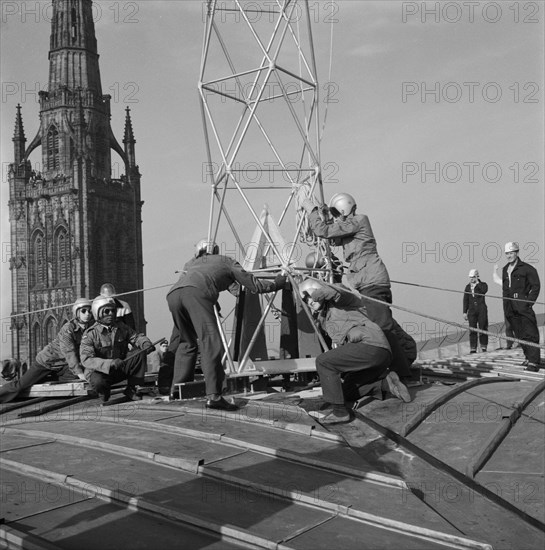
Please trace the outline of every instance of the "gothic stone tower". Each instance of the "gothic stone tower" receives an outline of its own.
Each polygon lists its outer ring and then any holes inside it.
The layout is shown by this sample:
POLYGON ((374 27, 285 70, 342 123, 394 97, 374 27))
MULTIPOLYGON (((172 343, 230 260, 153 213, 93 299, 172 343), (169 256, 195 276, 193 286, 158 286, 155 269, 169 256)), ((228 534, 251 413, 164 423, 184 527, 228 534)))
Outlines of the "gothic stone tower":
MULTIPOLYGON (((78 296, 95 297, 104 282, 114 283, 118 294, 143 288, 140 173, 135 161, 135 143, 129 109, 126 110, 125 131, 122 148, 113 135, 110 124, 110 96, 102 93, 91 0, 53 0, 49 61, 49 90, 40 92, 40 125, 36 136, 27 148, 20 105, 17 109, 14 137, 14 160, 9 169, 10 202, 12 301, 12 348, 14 356, 23 361, 33 360, 38 350, 50 341, 70 315, 70 307, 57 307, 73 303, 78 296), (121 157, 126 172, 118 179, 112 179, 111 149, 121 157), (41 146, 42 160, 41 171, 32 170, 28 155, 41 146)), ((132 306, 138 330, 144 331, 143 295, 139 292, 122 297, 132 306)))

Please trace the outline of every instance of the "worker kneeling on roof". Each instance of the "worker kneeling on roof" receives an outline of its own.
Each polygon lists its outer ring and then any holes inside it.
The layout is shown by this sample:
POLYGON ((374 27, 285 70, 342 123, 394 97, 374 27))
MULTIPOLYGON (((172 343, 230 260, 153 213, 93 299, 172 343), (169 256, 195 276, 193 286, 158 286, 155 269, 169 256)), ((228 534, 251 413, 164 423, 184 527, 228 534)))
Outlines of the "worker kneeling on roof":
POLYGON ((114 297, 105 297, 99 296, 92 301, 92 313, 96 320, 95 324, 87 330, 82 339, 80 349, 81 360, 85 370, 85 375, 91 386, 99 395, 103 403, 109 402, 112 384, 127 380, 127 385, 124 391, 125 397, 130 400, 140 399, 136 391, 136 386, 143 384, 146 366, 145 355, 142 351, 151 351, 153 345, 147 336, 136 331, 121 321, 116 320, 116 311, 118 306, 114 297), (128 356, 128 348, 129 344, 140 350, 134 350, 128 356))
POLYGON ((412 401, 408 389, 403 385, 395 372, 387 372, 392 359, 389 343, 380 327, 367 317, 363 300, 339 285, 327 285, 308 278, 299 287, 299 293, 312 312, 320 328, 329 336, 334 347, 316 357, 316 366, 321 382, 324 400, 331 405, 332 410, 321 422, 325 424, 336 424, 351 421, 351 415, 344 403, 348 388, 367 386, 370 392, 372 385, 378 382, 377 390, 387 389, 396 397, 406 402, 412 401), (345 387, 343 393, 343 377, 345 387))

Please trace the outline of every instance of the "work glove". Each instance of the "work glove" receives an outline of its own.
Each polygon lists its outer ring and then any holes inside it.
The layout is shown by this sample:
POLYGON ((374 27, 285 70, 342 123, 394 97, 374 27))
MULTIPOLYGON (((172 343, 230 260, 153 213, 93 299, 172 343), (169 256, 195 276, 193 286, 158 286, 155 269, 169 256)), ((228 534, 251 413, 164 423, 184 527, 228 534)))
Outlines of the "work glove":
POLYGON ((119 358, 112 360, 111 367, 118 368, 122 368, 125 364, 123 360, 119 358))
POLYGON ((155 349, 155 345, 154 347, 151 341, 147 341, 142 344, 142 350, 151 351, 151 348, 155 349))
POLYGON ((280 274, 276 275, 274 282, 275 286, 275 290, 280 290, 286 288, 287 283, 287 279, 286 275, 284 275, 280 273, 280 274))
POLYGON ((324 218, 328 218, 330 213, 330 210, 328 206, 329 205, 323 204, 319 207, 321 213, 324 218))
POLYGON ((347 338, 348 342, 352 343, 356 343, 361 342, 364 338, 365 334, 362 328, 360 327, 353 327, 347 334, 347 338))
POLYGON ((464 313, 463 316, 465 321, 469 320, 468 319, 467 313, 464 313))
POLYGON ((309 214, 315 209, 318 207, 308 198, 306 198, 301 202, 301 207, 309 214))

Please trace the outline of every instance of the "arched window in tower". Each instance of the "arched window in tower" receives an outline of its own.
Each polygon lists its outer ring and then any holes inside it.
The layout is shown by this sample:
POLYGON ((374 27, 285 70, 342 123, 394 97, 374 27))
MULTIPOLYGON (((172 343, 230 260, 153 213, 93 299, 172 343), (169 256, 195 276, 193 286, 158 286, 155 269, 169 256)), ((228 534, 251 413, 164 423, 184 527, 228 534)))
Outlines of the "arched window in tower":
POLYGON ((64 226, 60 226, 55 233, 54 247, 55 267, 54 284, 70 283, 70 244, 67 231, 64 226))
POLYGON ((59 137, 57 128, 53 125, 49 130, 47 134, 46 144, 47 148, 47 168, 50 170, 58 169, 60 167, 59 156, 59 137))
POLYGON ((39 323, 35 323, 32 330, 32 343, 31 341, 32 346, 31 350, 33 353, 33 355, 36 355, 37 353, 41 348, 42 347, 41 342, 41 336, 40 325, 39 323))
POLYGON ((48 344, 54 340, 57 335, 57 324, 54 317, 49 317, 46 322, 45 326, 46 328, 45 332, 45 336, 46 344, 48 344))
POLYGON ((71 14, 71 34, 72 42, 76 42, 77 36, 77 16, 76 9, 72 7, 71 14))
POLYGON ((45 285, 47 282, 47 262, 46 245, 44 235, 41 231, 36 231, 33 236, 32 243, 32 263, 31 282, 32 286, 45 285))

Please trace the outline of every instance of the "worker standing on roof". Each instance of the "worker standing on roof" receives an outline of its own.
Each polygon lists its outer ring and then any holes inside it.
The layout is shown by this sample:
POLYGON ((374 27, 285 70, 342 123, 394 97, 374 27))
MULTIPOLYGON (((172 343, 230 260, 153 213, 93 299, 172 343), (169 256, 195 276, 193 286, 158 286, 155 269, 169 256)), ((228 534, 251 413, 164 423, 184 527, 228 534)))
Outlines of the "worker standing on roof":
MULTIPOLYGON (((171 398, 175 395, 175 385, 192 379, 196 364, 199 341, 201 354, 201 367, 205 378, 206 392, 208 398, 206 406, 211 409, 236 410, 237 406, 230 403, 222 397, 225 374, 222 364, 223 346, 214 311, 220 292, 228 290, 237 296, 240 284, 253 293, 267 293, 283 289, 286 283, 286 277, 278 274, 274 281, 260 280, 244 270, 240 264, 233 259, 219 254, 219 246, 203 238, 196 246, 195 257, 185 264, 181 276, 168 292, 167 301, 179 336, 177 348, 175 352, 174 373, 171 390, 171 398)), ((176 340, 174 334, 170 340, 176 340)), ((175 351, 171 345, 170 350, 175 351)))
POLYGON ((305 199, 300 205, 306 210, 310 227, 316 236, 328 239, 333 246, 343 246, 344 260, 350 264, 346 279, 350 285, 363 295, 386 303, 382 304, 369 300, 364 301, 368 317, 384 331, 392 350, 392 367, 402 378, 411 376, 407 359, 393 330, 393 319, 391 310, 387 303, 392 303, 392 295, 389 274, 377 251, 377 245, 368 216, 356 213, 357 203, 349 193, 337 193, 331 198, 328 209, 334 220, 324 220, 320 215, 319 208, 309 199, 305 199))
MULTIPOLYGON (((478 328, 485 331, 488 331, 488 311, 484 296, 488 290, 488 285, 480 280, 478 269, 471 269, 469 273, 469 282, 465 287, 463 299, 463 311, 464 319, 469 322, 470 328, 478 328)), ((477 334, 476 332, 471 330, 469 335, 470 345, 470 353, 477 353, 477 340, 479 340, 482 352, 486 352, 488 343, 488 334, 481 333, 477 334)))
MULTIPOLYGON (((502 280, 503 298, 511 298, 503 301, 504 312, 514 331, 516 338, 537 344, 539 344, 539 332, 536 317, 532 307, 539 295, 540 289, 540 280, 536 269, 519 258, 519 245, 515 242, 508 242, 505 246, 505 252, 508 263, 502 269, 502 280)), ((538 347, 521 344, 526 359, 524 363, 527 371, 538 372, 541 366, 540 351, 538 347)))
POLYGON ((60 330, 56 338, 46 346, 37 354, 35 362, 23 375, 20 379, 16 379, 0 387, 0 403, 10 402, 26 389, 39 382, 51 376, 57 381, 67 383, 81 380, 85 380, 83 368, 81 364, 79 350, 83 334, 92 322, 91 301, 86 298, 78 298, 72 306, 72 319, 65 323, 60 330))

